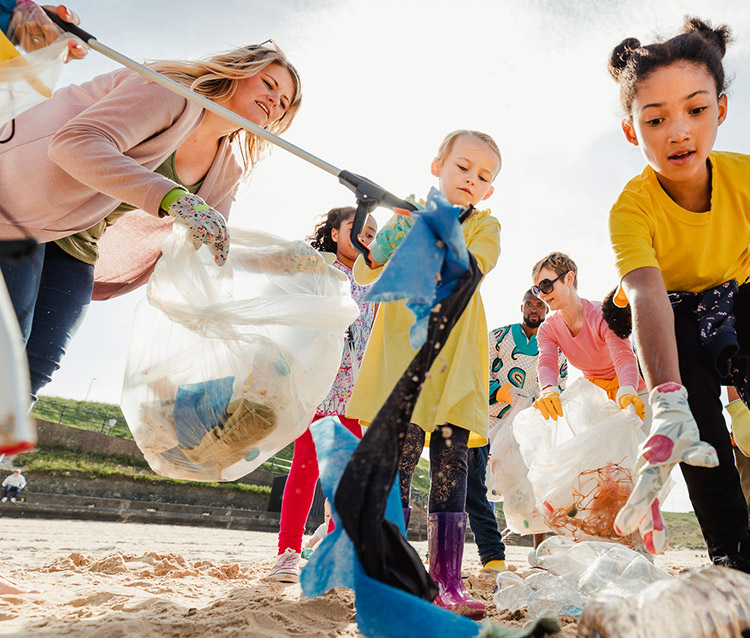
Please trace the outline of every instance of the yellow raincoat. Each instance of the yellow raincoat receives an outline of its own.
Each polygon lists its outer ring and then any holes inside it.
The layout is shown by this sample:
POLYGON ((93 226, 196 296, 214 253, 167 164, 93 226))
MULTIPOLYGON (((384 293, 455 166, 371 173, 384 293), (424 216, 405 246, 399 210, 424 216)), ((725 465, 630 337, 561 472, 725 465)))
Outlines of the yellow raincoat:
MULTIPOLYGON (((477 447, 486 444, 488 429, 488 331, 483 303, 478 287, 437 359, 431 367, 410 421, 429 433, 438 425, 448 423, 470 430, 469 447, 477 447)), ((346 415, 367 424, 371 422, 417 352, 410 346, 409 329, 415 319, 405 300, 380 305, 346 415)), ((500 223, 486 210, 475 214, 462 224, 462 228, 468 248, 475 258, 484 276, 496 265, 500 252, 500 223)), ((353 269, 355 280, 362 285, 370 284, 378 278, 383 269, 370 269, 360 256, 353 269)))

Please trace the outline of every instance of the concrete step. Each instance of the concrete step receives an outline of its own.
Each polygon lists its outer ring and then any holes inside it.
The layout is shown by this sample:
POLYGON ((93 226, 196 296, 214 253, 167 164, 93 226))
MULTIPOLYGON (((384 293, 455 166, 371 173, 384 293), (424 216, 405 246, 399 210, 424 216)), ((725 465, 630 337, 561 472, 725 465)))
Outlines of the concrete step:
POLYGON ((258 531, 279 531, 279 514, 265 511, 228 508, 205 507, 97 497, 29 492, 22 492, 20 501, 0 503, 0 517, 52 518, 61 519, 91 520, 184 525, 258 531))

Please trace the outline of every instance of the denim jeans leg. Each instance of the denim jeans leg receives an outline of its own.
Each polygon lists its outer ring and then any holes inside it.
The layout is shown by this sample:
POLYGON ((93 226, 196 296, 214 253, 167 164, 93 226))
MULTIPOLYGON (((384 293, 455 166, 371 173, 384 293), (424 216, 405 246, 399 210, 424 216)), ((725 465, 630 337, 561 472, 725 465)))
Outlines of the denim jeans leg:
POLYGON ((484 566, 492 560, 505 560, 505 547, 498 527, 493 504, 488 501, 486 494, 486 485, 485 481, 489 450, 489 445, 469 449, 469 466, 467 487, 466 508, 469 518, 469 524, 474 535, 481 561, 484 566))
POLYGON ((0 260, 0 267, 21 331, 25 344, 31 332, 35 309, 45 256, 45 250, 46 244, 39 244, 31 254, 20 260, 14 261, 4 259, 0 260))
POLYGON ((50 382, 52 374, 60 367, 60 362, 65 354, 69 342, 80 326, 91 301, 94 278, 94 266, 83 262, 67 254, 54 243, 49 243, 46 250, 34 315, 32 327, 26 346, 30 372, 32 400, 35 400, 38 391, 50 382))

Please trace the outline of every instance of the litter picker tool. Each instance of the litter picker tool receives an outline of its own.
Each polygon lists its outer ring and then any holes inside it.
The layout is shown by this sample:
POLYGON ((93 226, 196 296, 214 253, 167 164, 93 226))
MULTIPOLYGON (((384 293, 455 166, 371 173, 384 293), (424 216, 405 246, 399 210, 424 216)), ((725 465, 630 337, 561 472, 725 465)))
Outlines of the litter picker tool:
POLYGON ((371 265, 369 248, 360 242, 359 237, 369 213, 378 206, 395 207, 411 211, 417 208, 414 204, 396 196, 367 178, 338 168, 218 104, 144 65, 133 60, 103 44, 86 31, 59 18, 56 13, 45 9, 50 19, 62 29, 78 37, 94 50, 192 102, 218 115, 232 123, 306 161, 334 176, 356 195, 357 207, 351 233, 351 243, 363 256, 367 263, 371 265))

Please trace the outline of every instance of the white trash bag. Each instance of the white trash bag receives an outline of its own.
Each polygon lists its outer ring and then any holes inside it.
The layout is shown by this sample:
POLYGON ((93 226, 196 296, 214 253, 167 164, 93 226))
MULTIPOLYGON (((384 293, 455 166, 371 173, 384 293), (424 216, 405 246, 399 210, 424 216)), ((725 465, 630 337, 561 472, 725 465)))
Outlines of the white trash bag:
POLYGON ((490 446, 486 475, 487 497, 489 501, 503 501, 503 511, 507 527, 513 532, 522 535, 548 532, 550 529, 536 509, 536 502, 533 488, 528 479, 528 468, 525 463, 518 444, 514 436, 512 424, 516 415, 531 407, 532 400, 519 398, 511 408, 499 419, 490 418, 491 425, 489 434, 490 446))
POLYGON ((513 420, 513 432, 524 461, 529 469, 528 478, 534 492, 537 510, 551 530, 558 534, 570 536, 577 540, 606 539, 618 542, 637 543, 638 538, 622 539, 613 530, 614 517, 632 490, 632 473, 638 452, 641 422, 632 409, 622 410, 608 398, 605 391, 583 378, 578 378, 560 395, 564 416, 555 421, 544 419, 537 409, 524 410, 513 420))
POLYGON ((230 228, 231 247, 227 265, 217 268, 208 249, 195 250, 186 229, 177 225, 162 246, 163 253, 149 281, 146 298, 137 307, 132 331, 121 406, 136 442, 154 472, 173 478, 206 481, 234 480, 245 475, 305 432, 320 402, 327 396, 340 364, 346 328, 359 316, 346 276, 324 262, 323 258, 305 242, 291 241, 260 232, 230 228))

